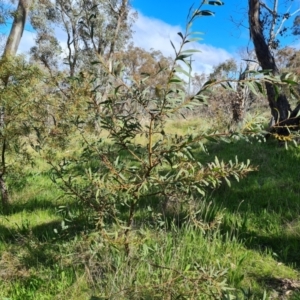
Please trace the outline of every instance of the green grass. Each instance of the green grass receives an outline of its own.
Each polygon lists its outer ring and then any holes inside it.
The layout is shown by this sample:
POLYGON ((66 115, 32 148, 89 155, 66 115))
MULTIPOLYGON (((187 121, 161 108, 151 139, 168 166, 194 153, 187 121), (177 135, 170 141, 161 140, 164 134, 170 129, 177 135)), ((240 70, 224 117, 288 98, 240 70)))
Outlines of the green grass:
POLYGON ((214 201, 223 205, 226 209, 226 217, 229 229, 234 224, 240 228, 240 234, 244 239, 244 244, 250 249, 254 249, 258 251, 270 252, 278 261, 298 270, 300 266, 300 259, 299 255, 300 243, 299 237, 300 233, 299 229, 300 195, 299 181, 300 175, 297 167, 300 161, 299 148, 295 148, 291 147, 289 150, 279 147, 277 143, 270 142, 262 144, 258 143, 248 144, 240 143, 224 145, 224 144, 216 145, 210 149, 214 154, 227 160, 232 157, 237 153, 233 150, 238 148, 238 155, 240 160, 250 159, 253 164, 259 166, 259 170, 251 174, 239 183, 233 184, 232 189, 224 186, 213 194, 214 201))
MULTIPOLYGON (((63 194, 50 180, 47 174, 47 167, 42 161, 40 166, 25 169, 25 177, 16 184, 11 179, 10 188, 13 201, 8 215, 0 215, 0 300, 47 299, 211 299, 220 299, 220 294, 226 295, 225 289, 237 299, 263 299, 265 292, 268 299, 279 299, 281 295, 289 291, 281 283, 287 280, 298 282, 300 265, 300 168, 300 149, 291 147, 288 151, 273 140, 265 143, 238 141, 233 143, 207 143, 209 155, 195 151, 196 157, 203 163, 213 160, 214 156, 227 161, 238 155, 239 161, 250 159, 252 164, 258 166, 258 171, 253 172, 239 182, 232 181, 231 188, 225 184, 217 190, 210 191, 205 202, 200 198, 198 205, 200 211, 196 217, 199 222, 211 225, 209 229, 195 226, 195 222, 183 222, 180 215, 174 216, 167 223, 161 215, 161 222, 152 223, 154 212, 144 208, 137 215, 137 221, 131 236, 131 257, 127 258, 123 250, 123 240, 116 234, 106 236, 89 225, 87 219, 76 218, 80 211, 80 205, 63 194), (62 224, 64 218, 74 220, 62 224), (66 208, 59 212, 61 206, 66 208)), ((300 291, 290 288, 292 292, 289 299, 300 299, 300 291)), ((185 122, 183 132, 197 124, 185 122)), ((178 122, 170 124, 169 131, 176 131, 178 122)), ((114 226, 106 230, 114 234, 114 226)))

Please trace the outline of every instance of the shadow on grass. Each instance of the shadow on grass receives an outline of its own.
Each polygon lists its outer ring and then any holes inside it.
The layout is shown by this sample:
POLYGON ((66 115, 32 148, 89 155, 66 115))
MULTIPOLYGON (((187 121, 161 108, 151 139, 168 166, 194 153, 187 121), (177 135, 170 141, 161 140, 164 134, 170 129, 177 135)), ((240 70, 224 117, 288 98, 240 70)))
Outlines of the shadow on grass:
POLYGON ((257 280, 261 283, 269 290, 274 291, 272 292, 271 293, 272 299, 284 299, 291 299, 297 300, 295 299, 300 299, 300 281, 286 278, 264 277, 258 277, 257 280))
POLYGON ((73 222, 67 223, 62 220, 54 220, 42 223, 37 225, 31 226, 25 223, 18 226, 10 227, 11 226, 0 225, 0 240, 6 243, 15 244, 19 243, 20 241, 28 238, 32 238, 40 242, 59 242, 67 241, 73 238, 81 232, 94 230, 95 226, 92 224, 87 223, 86 219, 79 219, 79 218, 73 222))
POLYGON ((213 197, 217 202, 220 202, 228 209, 235 211, 249 211, 249 209, 255 212, 265 209, 281 213, 286 212, 296 215, 300 212, 300 186, 298 183, 300 179, 300 168, 296 167, 300 165, 300 154, 298 149, 292 148, 288 150, 278 146, 276 142, 258 143, 259 142, 248 143, 243 141, 230 144, 221 143, 217 144, 209 144, 208 148, 211 154, 206 156, 202 154, 198 155, 199 160, 203 163, 212 161, 215 156, 225 161, 234 160, 236 155, 241 163, 250 159, 251 164, 258 167, 258 170, 251 173, 245 178, 238 183, 233 180, 231 189, 225 184, 220 188, 212 193, 213 197))
MULTIPOLYGON (((7 212, 4 215, 2 211, 3 218, 4 217, 10 218, 9 217, 15 214, 22 213, 33 213, 37 211, 48 211, 54 214, 56 214, 60 207, 67 207, 71 210, 75 210, 78 209, 79 205, 76 201, 71 198, 67 199, 63 197, 57 197, 53 200, 49 200, 43 197, 43 195, 37 195, 26 200, 12 201, 9 205, 7 212)), ((0 217, 1 215, 1 209, 0 211, 0 217)))
POLYGON ((3 240, 1 241, 7 242, 11 242, 16 240, 18 234, 18 230, 14 228, 7 227, 5 226, 0 224, 0 241, 3 240))
POLYGON ((56 220, 48 222, 39 225, 33 226, 28 226, 25 224, 19 225, 21 226, 11 228, 10 226, 0 225, 0 239, 5 242, 14 243, 14 242, 18 243, 22 238, 32 237, 38 240, 43 241, 50 241, 56 239, 61 239, 64 234, 60 234, 61 222, 62 221, 56 220))
POLYGON ((9 206, 8 212, 6 214, 7 216, 26 211, 27 212, 33 212, 37 210, 50 210, 48 209, 55 211, 55 210, 58 206, 58 204, 49 200, 47 200, 34 198, 24 202, 19 202, 21 201, 16 202, 12 202, 9 206))
POLYGON ((272 256, 277 260, 286 264, 294 268, 300 269, 300 255, 299 257, 300 249, 300 241, 299 236, 269 236, 259 235, 252 233, 249 238, 245 240, 245 244, 247 248, 255 250, 272 252, 272 256))
POLYGON ((239 141, 231 144, 220 143, 207 145, 211 155, 196 154, 202 163, 212 161, 215 156, 224 161, 234 160, 236 155, 241 162, 250 159, 252 165, 257 166, 258 170, 250 174, 239 182, 232 181, 231 188, 225 184, 210 194, 216 206, 225 208, 225 217, 224 222, 221 226, 221 230, 237 236, 245 242, 245 246, 258 251, 267 250, 274 254, 275 258, 282 262, 292 265, 300 270, 300 218, 300 187, 299 183, 300 177, 300 154, 299 149, 290 146, 289 150, 279 146, 275 141, 264 143, 239 141), (290 234, 288 227, 292 222, 298 224, 290 234))

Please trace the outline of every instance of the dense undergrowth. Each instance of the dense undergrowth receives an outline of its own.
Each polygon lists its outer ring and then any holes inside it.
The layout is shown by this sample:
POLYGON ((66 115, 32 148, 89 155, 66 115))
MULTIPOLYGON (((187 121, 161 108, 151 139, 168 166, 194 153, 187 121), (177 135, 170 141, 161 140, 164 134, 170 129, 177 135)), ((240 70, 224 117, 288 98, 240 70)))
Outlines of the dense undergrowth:
POLYGON ((232 182, 231 187, 224 185, 216 190, 212 190, 194 206, 199 210, 186 218, 175 200, 163 208, 159 206, 141 207, 136 216, 130 238, 131 251, 129 258, 123 250, 124 240, 116 232, 113 224, 104 231, 97 230, 94 226, 93 214, 81 214, 80 204, 62 193, 50 180, 48 167, 41 162, 34 167, 25 169, 22 179, 12 178, 10 184, 13 201, 9 214, 0 218, 0 249, 1 253, 0 268, 0 299, 200 299, 229 299, 234 296, 238 299, 277 299, 281 297, 300 298, 298 291, 300 236, 299 171, 295 167, 299 159, 299 149, 291 147, 287 150, 273 141, 263 142, 247 141, 206 143, 209 154, 201 152, 195 154, 203 163, 211 161, 215 155, 224 160, 234 159, 237 152, 240 160, 250 159, 258 169, 239 182, 232 182))

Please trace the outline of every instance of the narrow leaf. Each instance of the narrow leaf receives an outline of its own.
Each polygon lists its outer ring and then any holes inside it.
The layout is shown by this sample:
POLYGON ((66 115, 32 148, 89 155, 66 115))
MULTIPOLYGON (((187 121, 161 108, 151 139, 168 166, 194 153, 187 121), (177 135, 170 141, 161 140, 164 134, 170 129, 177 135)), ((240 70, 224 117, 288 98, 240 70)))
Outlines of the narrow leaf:
POLYGON ((183 41, 184 39, 184 37, 182 33, 180 32, 176 33, 182 38, 183 41))
POLYGON ((225 4, 221 1, 217 0, 213 1, 208 1, 208 3, 206 4, 217 6, 221 6, 225 4))
POLYGON ((224 177, 225 180, 228 186, 231 187, 231 183, 227 177, 224 177))
POLYGON ((191 75, 186 71, 179 67, 177 67, 175 68, 176 72, 181 73, 189 77, 191 77, 191 75))
POLYGON ((172 41, 170 39, 170 42, 175 52, 175 53, 177 57, 177 52, 175 47, 172 41))
POLYGON ((200 10, 196 11, 194 15, 197 16, 213 16, 216 14, 213 12, 208 10, 198 11, 200 10))

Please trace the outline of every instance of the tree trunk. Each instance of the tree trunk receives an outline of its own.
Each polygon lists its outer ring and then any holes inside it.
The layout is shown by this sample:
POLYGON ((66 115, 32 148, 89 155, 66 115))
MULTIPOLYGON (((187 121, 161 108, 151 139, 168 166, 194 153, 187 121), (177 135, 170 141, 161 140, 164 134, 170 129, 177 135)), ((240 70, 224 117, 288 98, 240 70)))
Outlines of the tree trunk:
MULTIPOLYGON (((263 33, 263 29, 259 18, 260 16, 260 0, 249 0, 249 18, 250 32, 254 45, 257 58, 263 70, 272 70, 273 75, 277 75, 279 72, 272 54, 269 47, 266 42, 263 33)), ((272 84, 266 82, 266 87, 269 105, 270 106, 272 115, 277 123, 284 120, 288 119, 289 115, 291 111, 290 105, 284 93, 281 93, 277 98, 276 95, 275 90, 272 84)))
MULTIPOLYGON (((263 34, 263 29, 260 20, 260 0, 249 0, 249 18, 250 34, 254 44, 256 55, 260 65, 263 70, 270 70, 275 75, 279 74, 274 57, 272 54, 263 34)), ((299 126, 299 119, 291 118, 296 116, 300 108, 298 105, 292 113, 288 99, 282 90, 279 95, 277 95, 273 85, 270 83, 266 83, 266 88, 268 100, 272 115, 275 121, 275 125, 274 128, 278 134, 288 135, 290 133, 286 126, 291 126, 289 130, 297 129, 299 126)))
MULTIPOLYGON (((238 81, 236 93, 234 94, 231 102, 232 114, 232 121, 234 125, 239 124, 244 121, 245 111, 245 104, 247 96, 247 93, 244 86, 239 82, 238 81)), ((245 80, 246 76, 246 71, 249 69, 245 68, 247 69, 244 72, 240 73, 239 80, 245 80)))
MULTIPOLYGON (((25 26, 26 20, 30 6, 31 6, 32 0, 19 0, 18 6, 16 11, 14 15, 14 20, 11 29, 4 51, 2 58, 4 61, 9 58, 16 55, 24 30, 25 26)), ((9 200, 9 196, 7 187, 5 179, 6 173, 6 161, 5 163, 7 144, 7 138, 4 133, 1 137, 1 155, 0 186, 3 211, 5 212, 8 210, 9 200)), ((0 109, 0 129, 5 128, 5 107, 1 106, 0 109)), ((4 77, 6 78, 1 78, 5 87, 8 85, 9 75, 4 77)))
POLYGON ((242 123, 244 119, 246 112, 249 108, 253 101, 253 95, 250 91, 248 87, 243 83, 244 80, 248 78, 248 72, 251 71, 257 71, 258 65, 257 63, 251 60, 246 60, 247 65, 246 66, 244 70, 245 71, 240 70, 239 81, 237 84, 236 92, 233 96, 231 101, 232 115, 232 124, 235 125, 242 123))
POLYGON ((7 40, 7 41, 4 52, 3 57, 12 56, 16 54, 24 31, 26 20, 30 6, 31 6, 32 0, 19 0, 18 6, 16 11, 14 15, 14 19, 9 36, 7 40))
POLYGON ((9 198, 8 191, 4 177, 1 173, 0 176, 0 185, 2 201, 3 213, 7 213, 8 208, 9 204, 9 198))

